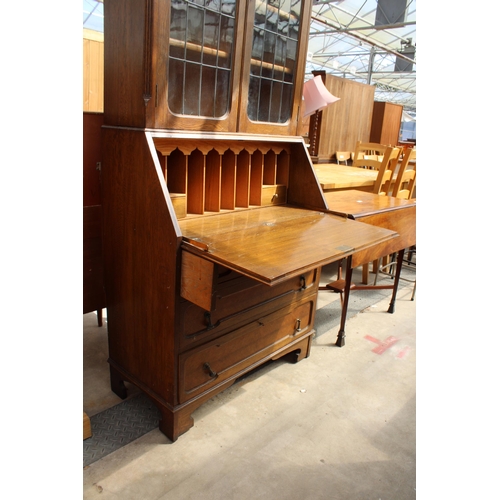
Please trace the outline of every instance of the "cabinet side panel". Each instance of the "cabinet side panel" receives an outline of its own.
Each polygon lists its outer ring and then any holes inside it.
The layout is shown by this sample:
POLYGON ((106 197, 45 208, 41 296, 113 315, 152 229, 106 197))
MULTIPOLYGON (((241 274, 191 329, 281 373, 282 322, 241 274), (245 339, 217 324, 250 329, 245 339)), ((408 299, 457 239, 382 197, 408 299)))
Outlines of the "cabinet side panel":
POLYGON ((326 209, 326 203, 324 199, 323 194, 306 148, 305 143, 301 142, 293 145, 291 150, 290 161, 289 181, 287 197, 288 203, 295 204, 305 207, 312 207, 320 209, 326 209))
POLYGON ((371 127, 370 136, 370 142, 382 144, 381 140, 382 128, 383 128, 384 106, 385 103, 381 102, 373 102, 373 110, 371 127))
POLYGON ((400 105, 383 102, 374 102, 373 114, 370 137, 370 142, 377 142, 385 145, 396 146, 399 141, 399 134, 401 126, 401 118, 403 107, 400 105))
POLYGON ((108 295, 108 331, 110 360, 126 371, 141 388, 151 390, 170 403, 174 402, 176 368, 174 330, 175 292, 179 279, 177 252, 181 239, 177 234, 164 192, 150 152, 144 132, 108 129, 103 128, 103 148, 104 152, 102 174, 103 198, 103 243, 105 288, 108 295))
POLYGON ((146 17, 146 6, 147 0, 136 0, 124 2, 120 0, 107 0, 105 5, 104 32, 104 116, 105 124, 145 127, 144 76, 144 57, 146 17))
POLYGON ((396 147, 399 141, 399 134, 401 126, 401 119, 403 107, 402 106, 390 103, 386 103, 386 107, 384 115, 384 120, 382 133, 381 138, 382 143, 396 147))

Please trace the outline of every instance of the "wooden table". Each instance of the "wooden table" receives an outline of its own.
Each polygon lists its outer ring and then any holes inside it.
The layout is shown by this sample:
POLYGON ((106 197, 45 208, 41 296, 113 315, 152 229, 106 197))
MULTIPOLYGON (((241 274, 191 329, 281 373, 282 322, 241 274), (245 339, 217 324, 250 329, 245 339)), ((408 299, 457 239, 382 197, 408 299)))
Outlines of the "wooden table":
POLYGON ((343 290, 344 294, 340 327, 338 334, 336 345, 340 347, 345 344, 345 325, 350 291, 356 289, 392 289, 393 292, 388 312, 393 314, 405 249, 416 244, 416 199, 405 200, 354 190, 324 193, 324 196, 330 212, 351 219, 392 230, 397 232, 399 236, 366 249, 357 252, 347 258, 346 273, 345 280, 336 280, 325 287, 337 291, 343 290), (352 271, 357 267, 395 252, 399 252, 393 285, 352 285, 352 271))
POLYGON ((353 189, 370 192, 373 191, 378 173, 378 171, 367 169, 343 165, 329 163, 327 164, 313 164, 314 168, 323 192, 349 190, 353 189))

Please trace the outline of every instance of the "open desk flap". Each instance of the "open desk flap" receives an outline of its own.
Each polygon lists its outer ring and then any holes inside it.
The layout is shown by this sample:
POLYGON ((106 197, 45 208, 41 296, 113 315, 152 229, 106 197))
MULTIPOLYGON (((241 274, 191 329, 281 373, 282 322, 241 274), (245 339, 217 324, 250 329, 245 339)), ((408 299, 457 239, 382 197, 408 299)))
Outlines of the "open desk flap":
MULTIPOLYGON (((326 213, 287 206, 277 206, 251 210, 247 210, 185 220, 179 222, 183 238, 183 260, 186 251, 204 261, 199 263, 204 273, 208 273, 206 261, 224 266, 268 285, 273 285, 304 272, 338 260, 355 252, 397 236, 396 232, 326 213)), ((199 271, 185 270, 183 265, 183 281, 186 273, 199 271)), ((193 262, 197 259, 190 259, 189 269, 193 269, 193 262)), ((194 276, 187 276, 190 280, 194 276)), ((199 277, 194 279, 200 281, 199 277)))

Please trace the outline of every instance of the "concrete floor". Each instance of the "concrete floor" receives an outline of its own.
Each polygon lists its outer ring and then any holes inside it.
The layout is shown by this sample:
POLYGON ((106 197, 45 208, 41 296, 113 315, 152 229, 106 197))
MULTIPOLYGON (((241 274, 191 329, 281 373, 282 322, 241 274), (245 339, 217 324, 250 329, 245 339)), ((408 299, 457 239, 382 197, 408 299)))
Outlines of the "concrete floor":
MULTIPOLYGON (((354 316, 347 322, 345 347, 335 347, 340 311, 339 295, 320 291, 316 323, 317 331, 310 357, 294 364, 281 360, 265 365, 207 402, 193 413, 194 426, 174 443, 156 429, 83 469, 83 495, 84 499, 155 500, 211 499, 334 500, 403 500, 416 499, 416 300, 411 302, 412 284, 402 282, 400 287, 395 314, 386 313, 390 299, 377 292, 352 292, 350 302, 354 316)), ((84 409, 90 417, 122 401, 110 391, 108 375, 106 327, 97 327, 96 314, 84 315, 84 409)), ((334 268, 328 265, 321 274, 323 283, 334 277, 334 268)), ((129 397, 138 392, 132 386, 129 397)))

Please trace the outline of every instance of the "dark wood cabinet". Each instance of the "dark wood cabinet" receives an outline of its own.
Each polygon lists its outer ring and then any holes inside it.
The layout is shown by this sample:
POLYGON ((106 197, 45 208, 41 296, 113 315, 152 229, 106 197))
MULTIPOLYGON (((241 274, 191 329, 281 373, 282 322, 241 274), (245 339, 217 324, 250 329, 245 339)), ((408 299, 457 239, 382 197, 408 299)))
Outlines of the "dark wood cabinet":
POLYGON ((191 0, 144 0, 126 1, 110 0, 105 6, 105 121, 117 125, 188 130, 267 133, 295 135, 298 127, 311 6, 311 0, 294 0, 283 2, 264 0, 202 2, 191 0))
MULTIPOLYGON (((191 48, 185 21, 178 23, 173 41, 171 2, 107 0, 105 34, 105 70, 110 87, 104 91, 112 103, 105 102, 104 148, 102 174, 104 271, 107 307, 111 385, 114 392, 126 398, 125 380, 138 386, 156 403, 162 414, 160 428, 173 442, 193 425, 191 413, 205 401, 234 382, 240 376, 267 361, 292 353, 297 361, 310 355, 320 271, 323 265, 394 237, 396 233, 327 213, 327 207, 303 139, 291 133, 294 119, 282 124, 268 123, 259 131, 242 132, 252 119, 242 120, 245 85, 251 88, 249 64, 257 55, 247 47, 252 34, 240 26, 234 31, 233 54, 242 77, 235 87, 228 85, 239 107, 235 116, 230 112, 221 120, 172 112, 167 99, 171 65, 158 72, 159 58, 165 66, 170 48, 177 54, 182 39, 186 58, 191 48), (143 99, 145 89, 161 87, 163 98, 143 99), (282 126, 288 135, 275 133, 282 126), (125 39, 118 48, 119 32, 125 39)), ((273 2, 236 2, 234 24, 267 5, 270 19, 276 14, 273 2)), ((298 112, 302 87, 300 62, 295 62, 296 89, 292 93, 291 118, 298 112)), ((308 25, 310 1, 290 5, 301 5, 302 24, 308 25)), ((194 9, 194 2, 175 1, 172 5, 179 9, 194 9)), ((299 29, 298 60, 304 55, 304 38, 299 29)), ((226 53, 221 41, 209 46, 226 53)))
POLYGON ((106 303, 103 279, 102 236, 100 173, 99 166, 102 160, 101 143, 101 128, 104 120, 101 113, 83 113, 83 120, 83 242, 83 314, 97 310, 99 325, 102 325, 102 309, 106 308, 106 303))
POLYGON ((391 103, 375 101, 373 105, 373 111, 370 134, 370 142, 396 147, 398 145, 401 126, 401 122, 403 106, 391 103))

